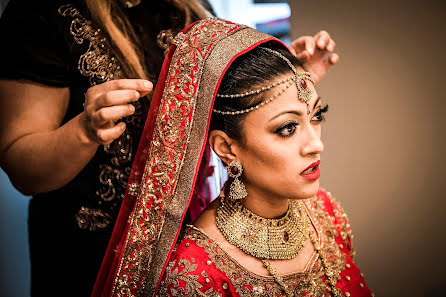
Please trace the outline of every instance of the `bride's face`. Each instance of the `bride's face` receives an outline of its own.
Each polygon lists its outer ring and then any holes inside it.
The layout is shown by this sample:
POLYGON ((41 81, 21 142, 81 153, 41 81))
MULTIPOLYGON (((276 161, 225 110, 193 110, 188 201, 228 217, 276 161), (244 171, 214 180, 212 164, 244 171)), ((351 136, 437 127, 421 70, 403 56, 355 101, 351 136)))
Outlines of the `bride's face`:
MULTIPOLYGON (((281 95, 271 102, 258 109, 248 113, 243 123, 244 138, 240 143, 237 158, 244 167, 243 177, 248 193, 279 199, 302 199, 314 196, 319 188, 319 166, 314 167, 310 173, 306 169, 320 161, 320 156, 324 148, 321 138, 321 123, 323 116, 322 103, 318 97, 313 85, 309 81, 307 85, 312 89, 312 97, 308 102, 310 106, 310 114, 307 114, 306 104, 298 99, 297 89, 294 84, 281 95)), ((271 91, 267 98, 273 95, 280 90, 282 86, 278 86, 271 91)))

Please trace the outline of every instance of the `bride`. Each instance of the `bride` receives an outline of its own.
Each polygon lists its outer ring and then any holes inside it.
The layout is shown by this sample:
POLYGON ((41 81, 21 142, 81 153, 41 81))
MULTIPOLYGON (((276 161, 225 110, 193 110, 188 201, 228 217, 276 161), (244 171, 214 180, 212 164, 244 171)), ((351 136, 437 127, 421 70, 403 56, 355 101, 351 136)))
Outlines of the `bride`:
POLYGON ((279 40, 248 27, 217 19, 208 19, 194 24, 178 34, 165 60, 127 188, 126 196, 92 296, 328 296, 373 296, 355 262, 351 228, 344 212, 330 194, 319 187, 321 154, 324 148, 321 138, 321 123, 328 108, 317 94, 312 77, 279 40), (209 146, 226 166, 229 178, 217 199, 207 207, 191 225, 182 226, 192 197, 204 187, 212 171, 207 163, 209 146))

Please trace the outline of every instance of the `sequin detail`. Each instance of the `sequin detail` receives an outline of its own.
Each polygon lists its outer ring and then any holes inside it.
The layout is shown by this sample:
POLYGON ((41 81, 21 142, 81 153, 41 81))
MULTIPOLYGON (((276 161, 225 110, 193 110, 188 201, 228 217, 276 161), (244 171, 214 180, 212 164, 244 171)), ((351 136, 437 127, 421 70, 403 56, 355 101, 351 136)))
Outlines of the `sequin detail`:
MULTIPOLYGON (((189 241, 193 241, 199 248, 203 248, 210 260, 231 282, 236 293, 241 297, 256 296, 282 296, 284 292, 282 287, 274 281, 273 277, 266 277, 260 276, 249 271, 231 257, 215 242, 201 230, 190 225, 185 231, 184 240, 189 241)), ((308 209, 320 236, 321 253, 323 253, 323 258, 327 260, 330 274, 334 275, 336 280, 340 280, 340 272, 344 269, 346 261, 346 255, 341 252, 334 238, 339 236, 336 230, 340 227, 335 218, 327 212, 322 199, 318 198, 311 198, 305 202, 308 209)), ((327 282, 320 257, 311 259, 309 271, 290 274, 283 276, 283 281, 293 292, 294 296, 307 296, 322 297, 331 289, 327 282)), ((171 293, 180 289, 180 284, 170 274, 169 266, 172 269, 177 269, 178 263, 184 259, 181 255, 173 260, 171 260, 165 274, 166 278, 161 284, 162 291, 171 293)), ((197 279, 198 283, 203 279, 197 279)))
POLYGON ((144 171, 141 188, 130 221, 130 225, 122 256, 113 286, 112 296, 137 296, 144 293, 143 280, 154 256, 152 250, 161 233, 163 226, 167 209, 172 199, 187 149, 193 121, 198 88, 204 61, 211 51, 212 45, 238 28, 238 25, 216 19, 211 19, 193 27, 185 34, 180 33, 175 39, 177 48, 173 56, 160 105, 144 171))
MULTIPOLYGON (((100 172, 98 178, 100 185, 95 194, 98 198, 96 208, 87 207, 92 211, 79 210, 75 217, 78 223, 79 228, 92 231, 104 228, 111 222, 111 215, 120 205, 124 195, 131 168, 133 157, 133 139, 132 135, 140 135, 144 124, 145 116, 144 109, 140 101, 133 103, 135 107, 135 112, 132 116, 126 117, 127 128, 121 136, 109 145, 105 145, 103 148, 108 163, 99 164, 100 172), (96 224, 98 215, 105 217, 109 217, 107 224, 105 221, 96 224)), ((83 16, 79 10, 70 4, 60 7, 58 11, 63 16, 71 19, 70 28, 70 32, 76 44, 86 47, 86 52, 79 57, 78 66, 79 72, 84 76, 89 78, 89 81, 92 86, 112 80, 126 78, 117 60, 112 54, 109 48, 109 43, 100 28, 95 28, 94 24, 83 16)))

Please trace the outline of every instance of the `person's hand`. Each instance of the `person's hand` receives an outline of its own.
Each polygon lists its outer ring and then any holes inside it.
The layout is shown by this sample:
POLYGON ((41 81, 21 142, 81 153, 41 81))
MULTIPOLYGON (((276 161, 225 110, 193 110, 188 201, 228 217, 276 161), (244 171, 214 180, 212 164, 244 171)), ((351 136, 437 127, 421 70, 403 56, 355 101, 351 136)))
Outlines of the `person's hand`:
POLYGON ((289 48, 292 54, 296 56, 303 64, 305 70, 311 73, 312 78, 317 82, 325 75, 328 69, 339 61, 339 56, 333 52, 336 46, 335 42, 326 31, 322 30, 313 36, 303 36, 293 41, 289 48))
POLYGON ((124 131, 126 127, 125 122, 114 123, 123 117, 132 115, 135 111, 135 107, 130 103, 136 101, 141 97, 145 96, 152 91, 153 85, 150 81, 138 79, 122 79, 106 82, 89 88, 85 96, 84 111, 81 115, 81 125, 88 139, 92 142, 99 144, 105 145, 110 143, 121 135, 124 131))

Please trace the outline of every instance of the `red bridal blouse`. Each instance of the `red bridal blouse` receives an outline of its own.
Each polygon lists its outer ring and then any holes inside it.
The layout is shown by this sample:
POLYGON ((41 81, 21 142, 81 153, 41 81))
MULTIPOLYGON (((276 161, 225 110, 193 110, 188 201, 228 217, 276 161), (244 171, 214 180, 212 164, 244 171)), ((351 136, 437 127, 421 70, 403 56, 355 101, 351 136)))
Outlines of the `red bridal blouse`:
MULTIPOLYGON (((188 226, 181 241, 177 244, 176 249, 169 261, 158 291, 158 296, 286 296, 280 285, 274 281, 273 276, 262 276, 249 271, 229 255, 210 237, 201 230, 192 226, 188 226)), ((313 225, 317 231, 323 257, 328 262, 329 272, 337 276, 337 282, 336 287, 340 289, 343 296, 374 296, 368 287, 359 268, 354 262, 355 254, 352 244, 352 234, 346 214, 336 201, 331 197, 330 193, 320 190, 315 198, 307 199, 304 203, 309 213, 313 225)), ((323 268, 320 256, 315 251, 304 271, 282 275, 284 283, 294 289, 294 296, 329 296, 330 287, 326 280, 326 274, 323 268)))

